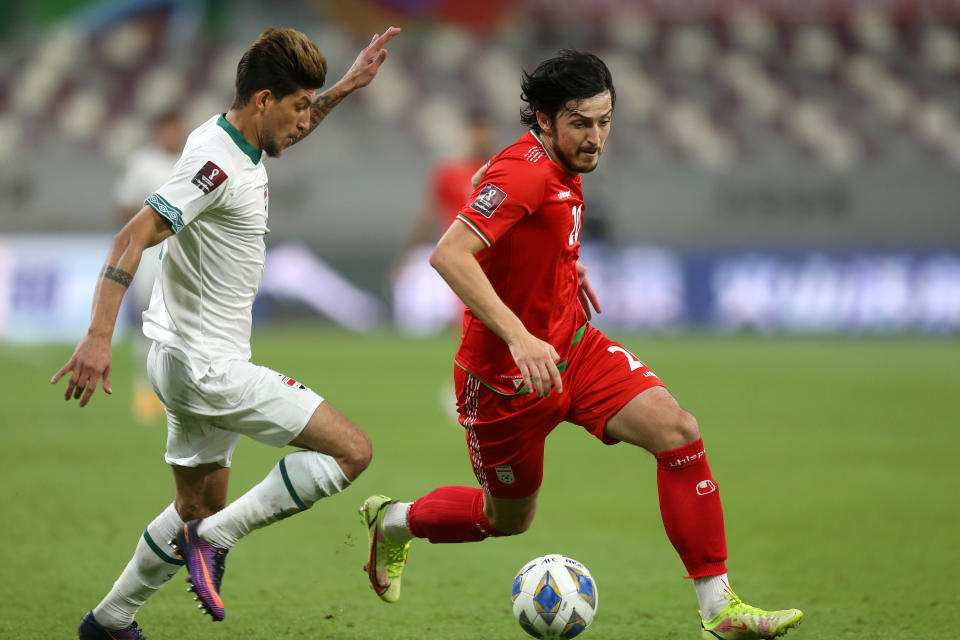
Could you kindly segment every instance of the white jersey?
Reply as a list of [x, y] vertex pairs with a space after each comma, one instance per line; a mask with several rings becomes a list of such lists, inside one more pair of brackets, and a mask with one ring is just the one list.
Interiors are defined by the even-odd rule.
[[167, 347], [188, 365], [198, 378], [212, 369], [218, 372], [237, 359], [249, 360], [253, 302], [263, 275], [268, 206], [267, 175], [261, 155], [222, 114], [210, 119], [192, 132], [169, 180], [145, 201], [170, 223], [174, 235], [164, 242], [160, 274], [155, 284], [149, 308], [143, 315], [143, 332], [149, 338]]

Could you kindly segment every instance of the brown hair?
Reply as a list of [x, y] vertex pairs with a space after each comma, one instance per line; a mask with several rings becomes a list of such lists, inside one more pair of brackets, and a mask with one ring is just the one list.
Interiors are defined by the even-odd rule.
[[242, 56], [237, 68], [235, 97], [232, 108], [243, 108], [255, 92], [268, 88], [277, 100], [301, 89], [317, 89], [323, 86], [327, 70], [326, 60], [312, 41], [304, 34], [296, 30], [271, 28], [264, 31]]

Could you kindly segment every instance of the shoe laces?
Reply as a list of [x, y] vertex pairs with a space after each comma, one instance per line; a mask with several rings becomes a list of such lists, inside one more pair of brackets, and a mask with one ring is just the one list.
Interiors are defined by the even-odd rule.
[[731, 594], [729, 604], [738, 615], [747, 615], [759, 618], [770, 616], [770, 612], [764, 610], [754, 606], [744, 603], [739, 597], [734, 594]]

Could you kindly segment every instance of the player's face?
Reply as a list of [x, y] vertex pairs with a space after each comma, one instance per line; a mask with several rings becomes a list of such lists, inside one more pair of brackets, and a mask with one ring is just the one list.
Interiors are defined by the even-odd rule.
[[545, 136], [552, 142], [552, 150], [559, 164], [571, 174], [588, 173], [596, 168], [610, 129], [613, 110], [610, 93], [607, 91], [589, 98], [569, 101], [551, 122], [544, 114], [537, 114]]
[[313, 102], [314, 90], [301, 89], [278, 100], [269, 100], [264, 111], [261, 143], [263, 151], [270, 157], [278, 157], [283, 150], [295, 142], [309, 127], [309, 106]]

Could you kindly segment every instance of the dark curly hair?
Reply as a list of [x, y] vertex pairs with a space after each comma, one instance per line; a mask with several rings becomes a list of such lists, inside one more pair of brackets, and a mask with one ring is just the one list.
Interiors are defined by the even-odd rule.
[[611, 73], [603, 61], [594, 54], [567, 49], [563, 49], [556, 56], [540, 63], [531, 75], [524, 71], [521, 86], [522, 91], [521, 98], [528, 105], [521, 110], [521, 123], [539, 133], [541, 129], [535, 116], [538, 111], [547, 114], [553, 119], [570, 100], [582, 100], [609, 91], [611, 98], [611, 106], [615, 106], [616, 96]]

